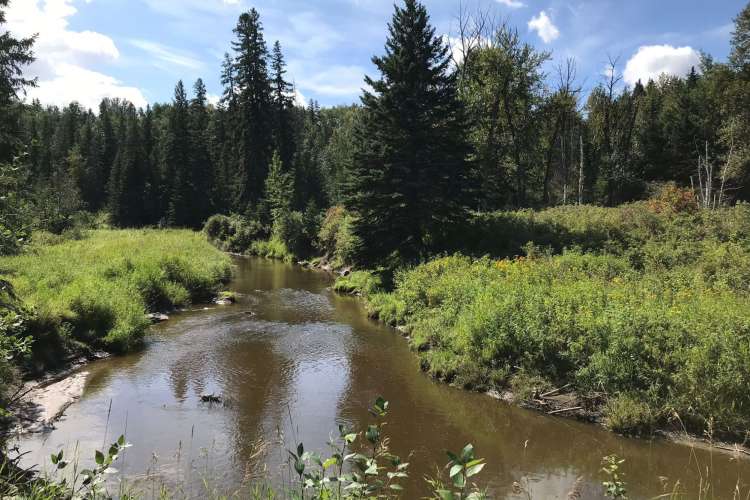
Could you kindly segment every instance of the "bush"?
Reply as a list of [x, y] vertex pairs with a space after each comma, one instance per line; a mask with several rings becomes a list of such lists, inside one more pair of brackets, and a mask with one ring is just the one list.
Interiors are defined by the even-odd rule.
[[333, 288], [336, 292], [350, 294], [355, 294], [368, 296], [380, 290], [382, 283], [381, 278], [374, 273], [367, 271], [355, 271], [346, 276], [340, 277], [334, 283]]
[[318, 234], [317, 243], [318, 249], [328, 256], [333, 266], [339, 268], [355, 262], [355, 257], [361, 248], [362, 242], [360, 238], [353, 233], [353, 216], [345, 211], [343, 207], [337, 206], [329, 209], [326, 214]]
[[310, 245], [310, 241], [307, 236], [305, 216], [301, 212], [295, 211], [290, 212], [284, 212], [277, 217], [273, 225], [272, 234], [273, 238], [284, 244], [285, 247], [289, 253], [295, 256], [301, 256], [306, 255], [309, 250]]
[[268, 231], [258, 222], [254, 220], [250, 220], [238, 215], [225, 216], [223, 215], [214, 215], [207, 220], [203, 230], [210, 242], [222, 250], [235, 253], [247, 253], [254, 241], [268, 237]]
[[655, 427], [657, 420], [651, 408], [647, 404], [627, 395], [620, 395], [609, 401], [604, 408], [605, 422], [608, 428], [618, 433], [624, 434], [643, 435], [648, 435], [652, 433]]

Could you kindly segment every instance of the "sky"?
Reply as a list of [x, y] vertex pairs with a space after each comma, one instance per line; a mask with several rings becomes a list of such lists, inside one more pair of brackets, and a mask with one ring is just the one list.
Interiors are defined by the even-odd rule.
[[[45, 104], [64, 105], [74, 100], [95, 110], [102, 97], [122, 97], [139, 106], [171, 100], [175, 83], [181, 79], [189, 86], [199, 77], [205, 80], [211, 100], [222, 94], [219, 79], [222, 55], [229, 50], [238, 15], [254, 6], [260, 13], [269, 47], [279, 39], [288, 63], [288, 77], [296, 86], [298, 102], [314, 99], [324, 106], [358, 103], [365, 74], [377, 76], [370, 58], [382, 54], [393, 6], [393, 0], [11, 0], [6, 28], [18, 37], [39, 34], [35, 50], [37, 60], [28, 70], [29, 75], [38, 77], [39, 87], [29, 91], [27, 99], [39, 98]], [[553, 54], [546, 68], [551, 80], [557, 65], [571, 57], [576, 59], [579, 83], [588, 91], [603, 78], [609, 57], [617, 59], [623, 81], [630, 84], [666, 73], [683, 74], [698, 62], [700, 50], [721, 61], [727, 58], [734, 18], [746, 4], [747, 0], [424, 0], [438, 34], [455, 38], [461, 2], [466, 9], [490, 9], [496, 17], [516, 26], [524, 41]]]

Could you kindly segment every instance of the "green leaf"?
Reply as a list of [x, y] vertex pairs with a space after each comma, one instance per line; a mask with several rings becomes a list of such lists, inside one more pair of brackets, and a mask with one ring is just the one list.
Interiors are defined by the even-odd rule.
[[461, 461], [465, 463], [470, 461], [474, 459], [474, 448], [472, 444], [467, 444], [463, 449], [461, 453]]
[[102, 465], [104, 462], [105, 458], [102, 452], [98, 450], [95, 453], [95, 461], [98, 465]]
[[403, 487], [401, 485], [397, 484], [392, 484], [388, 487], [390, 487], [390, 489], [397, 491], [403, 491]]
[[454, 464], [451, 468], [449, 472], [449, 477], [453, 478], [455, 476], [463, 471], [463, 465], [459, 464]]
[[458, 474], [452, 477], [452, 479], [453, 485], [457, 488], [463, 488], [465, 485], [465, 476], [462, 474]]
[[373, 459], [368, 465], [367, 469], [363, 472], [367, 475], [377, 475], [378, 473], [378, 468], [377, 464]]
[[338, 458], [334, 457], [332, 457], [325, 460], [322, 465], [323, 469], [327, 469], [330, 467], [337, 465], [339, 462]]
[[297, 454], [298, 456], [302, 456], [304, 452], [304, 448], [303, 443], [299, 443], [297, 447]]
[[366, 433], [366, 437], [369, 442], [374, 444], [378, 440], [380, 433], [379, 428], [375, 425], [370, 425], [367, 430]]
[[295, 465], [294, 463], [295, 470], [299, 476], [303, 474], [305, 469], [305, 465], [302, 461], [298, 460], [295, 460]]
[[454, 500], [455, 498], [453, 492], [449, 490], [437, 490], [435, 493], [438, 495], [441, 500]]
[[469, 467], [467, 467], [466, 474], [467, 478], [475, 475], [479, 473], [483, 469], [486, 464], [482, 463]]
[[122, 435], [118, 438], [117, 443], [119, 446], [123, 446], [125, 443], [125, 439], [124, 435]]

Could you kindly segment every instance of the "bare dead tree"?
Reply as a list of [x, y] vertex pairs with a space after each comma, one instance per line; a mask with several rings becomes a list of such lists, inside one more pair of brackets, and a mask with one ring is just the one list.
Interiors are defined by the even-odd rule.
[[490, 41], [498, 25], [496, 17], [489, 8], [482, 9], [479, 4], [475, 10], [470, 12], [462, 1], [459, 5], [459, 11], [456, 18], [457, 31], [448, 37], [452, 40], [457, 40], [458, 44], [450, 43], [451, 57], [455, 66], [459, 71], [459, 81], [463, 81], [468, 72], [468, 67], [475, 51], [482, 47], [483, 43]]

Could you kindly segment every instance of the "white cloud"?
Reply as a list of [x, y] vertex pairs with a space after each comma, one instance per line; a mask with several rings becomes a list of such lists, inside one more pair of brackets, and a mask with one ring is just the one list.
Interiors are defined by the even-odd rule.
[[7, 29], [18, 36], [26, 37], [39, 34], [33, 50], [37, 59], [29, 68], [26, 74], [39, 77], [38, 87], [28, 90], [28, 99], [38, 99], [44, 103], [63, 105], [75, 100], [87, 107], [97, 108], [102, 97], [120, 97], [128, 99], [138, 106], [145, 105], [146, 100], [139, 89], [125, 86], [111, 76], [87, 69], [88, 65], [117, 61], [120, 54], [113, 40], [108, 36], [92, 31], [71, 31], [67, 20], [77, 12], [72, 0], [45, 0], [41, 7], [40, 0], [12, 1], [7, 13]]
[[129, 42], [134, 46], [150, 54], [156, 61], [160, 61], [172, 65], [196, 70], [203, 67], [203, 63], [192, 55], [158, 43], [146, 40], [138, 39], [134, 39]]
[[528, 23], [528, 29], [536, 32], [541, 39], [546, 43], [549, 43], [557, 39], [560, 35], [559, 29], [555, 26], [547, 13], [543, 10], [538, 15], [533, 17]]
[[365, 87], [364, 77], [366, 72], [364, 68], [359, 66], [332, 65], [321, 71], [318, 65], [309, 63], [308, 61], [292, 60], [289, 64], [289, 74], [295, 81], [295, 85], [298, 91], [322, 96], [340, 98], [347, 98], [361, 94], [361, 90]]
[[306, 107], [309, 103], [308, 99], [297, 89], [295, 87], [295, 92], [294, 101], [297, 106]]
[[86, 69], [80, 66], [65, 63], [61, 63], [55, 66], [55, 75], [51, 78], [41, 82], [38, 88], [32, 89], [28, 92], [28, 97], [32, 99], [38, 99], [43, 103], [63, 105], [76, 101], [86, 108], [97, 110], [101, 100], [107, 97], [117, 97], [125, 99], [131, 102], [137, 107], [145, 107], [147, 102], [140, 90], [134, 87], [123, 86], [119, 81], [112, 77], [104, 74]]
[[641, 46], [636, 53], [627, 62], [622, 76], [627, 84], [633, 85], [639, 80], [645, 83], [650, 79], [656, 80], [662, 74], [685, 76], [693, 66], [698, 67], [700, 63], [700, 54], [694, 49], [688, 46], [682, 47], [676, 47], [669, 45], [653, 45], [649, 46]]
[[510, 8], [515, 8], [513, 9], [524, 7], [526, 3], [524, 3], [519, 0], [495, 0], [499, 3]]

